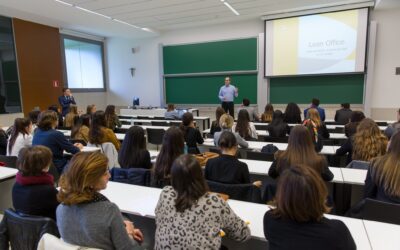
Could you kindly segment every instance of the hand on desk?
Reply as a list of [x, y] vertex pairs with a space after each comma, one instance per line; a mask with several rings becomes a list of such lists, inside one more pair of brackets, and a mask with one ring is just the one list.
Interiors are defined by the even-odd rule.
[[262, 182], [260, 181], [256, 181], [252, 183], [254, 184], [252, 185], [258, 186], [256, 187], [261, 187], [262, 186]]
[[144, 239], [144, 237], [142, 233], [139, 229], [135, 229], [133, 223], [131, 221], [127, 220], [124, 221], [126, 228], [126, 230], [129, 236], [135, 240], [141, 243]]
[[82, 150], [84, 146], [80, 143], [74, 143], [74, 146], [78, 147], [81, 151]]

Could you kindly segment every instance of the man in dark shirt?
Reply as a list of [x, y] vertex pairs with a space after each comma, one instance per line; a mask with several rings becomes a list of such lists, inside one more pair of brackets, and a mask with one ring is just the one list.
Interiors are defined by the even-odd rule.
[[350, 120], [352, 114], [352, 110], [350, 108], [350, 104], [348, 103], [344, 103], [340, 106], [343, 107], [339, 110], [337, 110], [334, 119], [336, 123], [343, 125], [347, 124]]

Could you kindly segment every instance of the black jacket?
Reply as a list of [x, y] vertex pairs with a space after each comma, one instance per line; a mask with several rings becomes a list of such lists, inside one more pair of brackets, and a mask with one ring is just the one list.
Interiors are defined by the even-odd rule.
[[347, 154], [347, 158], [346, 165], [350, 163], [352, 161], [353, 143], [352, 144], [353, 139], [352, 138], [348, 138], [345, 142], [345, 143], [341, 145], [341, 147], [336, 150], [336, 155], [338, 156], [342, 156], [346, 154]]
[[267, 127], [266, 129], [269, 134], [269, 136], [276, 138], [282, 138], [287, 136], [290, 132], [290, 128], [287, 123], [283, 122], [282, 123], [276, 124], [277, 125], [270, 123], [272, 124], [267, 125]]
[[250, 183], [250, 176], [247, 164], [239, 161], [237, 157], [223, 154], [218, 157], [213, 159], [209, 159], [206, 164], [205, 171], [205, 178], [208, 180], [228, 184], [245, 184]]
[[336, 111], [336, 113], [334, 119], [338, 124], [344, 125], [348, 123], [349, 123], [352, 114], [352, 110], [350, 109], [346, 109], [342, 108], [342, 109]]
[[186, 144], [188, 148], [188, 153], [199, 154], [200, 152], [198, 148], [197, 149], [197, 144], [203, 144], [204, 142], [204, 141], [199, 130], [195, 128], [189, 127], [188, 126], [184, 132], [185, 132], [184, 137]]

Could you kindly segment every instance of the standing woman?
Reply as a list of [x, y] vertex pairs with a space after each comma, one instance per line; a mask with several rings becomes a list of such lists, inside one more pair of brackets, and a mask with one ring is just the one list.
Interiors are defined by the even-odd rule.
[[195, 154], [199, 154], [200, 152], [197, 146], [197, 144], [203, 144], [204, 142], [203, 138], [201, 135], [200, 131], [196, 128], [195, 127], [193, 118], [193, 114], [190, 112], [186, 112], [182, 117], [182, 122], [180, 126], [181, 131], [182, 130], [188, 151], [188, 153]]
[[253, 122], [250, 122], [250, 119], [248, 111], [244, 109], [241, 109], [238, 114], [238, 118], [236, 124], [233, 125], [232, 130], [235, 132], [239, 133], [240, 136], [246, 140], [256, 139], [258, 138], [257, 134], [256, 129]]
[[150, 154], [146, 147], [146, 142], [145, 133], [143, 128], [139, 126], [132, 126], [128, 130], [122, 143], [121, 149], [118, 154], [118, 162], [122, 168], [141, 168], [150, 169], [152, 166]]
[[299, 107], [296, 103], [295, 103], [292, 102], [287, 104], [284, 115], [284, 121], [289, 124], [301, 124], [302, 122], [301, 115], [301, 111]]
[[77, 117], [79, 117], [78, 111], [78, 107], [75, 105], [71, 105], [68, 113], [65, 117], [64, 122], [64, 127], [71, 128], [74, 126], [74, 122], [76, 121]]
[[269, 250], [292, 249], [314, 249], [337, 250], [355, 250], [356, 246], [353, 237], [344, 223], [340, 220], [328, 219], [323, 215], [331, 210], [326, 203], [328, 194], [327, 187], [318, 174], [311, 166], [295, 164], [282, 173], [277, 185], [277, 192], [274, 200], [271, 209], [265, 213], [263, 222], [264, 226], [264, 234], [269, 243]]
[[118, 207], [99, 192], [106, 189], [110, 176], [107, 157], [99, 152], [81, 152], [73, 157], [65, 173], [61, 176], [59, 184], [60, 188], [58, 195], [58, 199], [61, 203], [57, 209], [57, 225], [63, 240], [68, 243], [85, 247], [89, 247], [103, 249], [142, 249], [138, 243], [143, 241], [143, 236], [139, 229], [135, 229], [131, 221], [124, 220]]
[[73, 144], [67, 140], [62, 132], [55, 130], [58, 122], [57, 114], [53, 111], [47, 110], [49, 111], [44, 111], [40, 114], [38, 122], [38, 128], [33, 137], [32, 145], [42, 145], [48, 147], [52, 151], [53, 157], [53, 162], [59, 173], [62, 173], [63, 169], [67, 162], [67, 160], [64, 156], [64, 150], [72, 154], [76, 154], [83, 148], [82, 144], [78, 143]]
[[328, 167], [328, 163], [326, 159], [323, 155], [319, 155], [315, 150], [315, 149], [310, 133], [306, 127], [298, 125], [293, 127], [290, 133], [288, 143], [287, 149], [284, 151], [278, 151], [275, 155], [275, 159], [270, 168], [267, 174], [272, 178], [278, 178], [283, 171], [289, 168], [294, 165], [299, 164], [304, 164], [310, 167], [316, 171], [320, 174], [323, 180], [327, 181], [331, 181], [334, 176]]
[[105, 115], [104, 111], [96, 111], [92, 117], [92, 119], [89, 134], [89, 143], [97, 145], [102, 145], [100, 144], [107, 142], [111, 142], [115, 147], [118, 151], [120, 147], [120, 143], [116, 136], [112, 130], [106, 127], [106, 122]]
[[155, 211], [156, 219], [155, 247], [153, 248], [157, 250], [166, 249], [201, 249], [220, 250], [222, 238], [219, 233], [222, 229], [230, 239], [241, 242], [248, 240], [251, 237], [250, 230], [245, 222], [238, 217], [225, 201], [216, 194], [209, 193], [207, 185], [204, 179], [201, 167], [195, 157], [186, 154], [181, 156], [175, 160], [171, 169], [171, 186], [166, 186], [162, 191], [157, 205]]
[[221, 131], [221, 128], [219, 124], [220, 117], [225, 113], [224, 109], [221, 107], [217, 107], [215, 115], [216, 116], [216, 120], [212, 122], [210, 130], [210, 134], [213, 135], [214, 135], [215, 132], [217, 132]]
[[10, 137], [8, 141], [7, 152], [7, 156], [18, 156], [20, 150], [25, 147], [27, 146], [31, 146], [32, 144], [32, 125], [31, 121], [27, 118], [16, 118], [14, 123], [12, 132]]
[[400, 133], [396, 133], [391, 139], [388, 151], [388, 153], [382, 156], [375, 158], [372, 162], [368, 170], [364, 188], [364, 198], [370, 198], [375, 199], [386, 202], [396, 203], [400, 203]]
[[262, 115], [261, 116], [261, 122], [263, 122], [268, 123], [272, 121], [274, 109], [272, 104], [267, 104], [265, 107], [265, 109]]
[[80, 116], [76, 124], [72, 127], [71, 134], [71, 138], [75, 140], [81, 140], [85, 142], [87, 144], [89, 141], [90, 121], [91, 115], [85, 114], [84, 114]]
[[112, 130], [115, 130], [115, 128], [120, 128], [122, 125], [115, 111], [115, 106], [113, 105], [108, 105], [106, 108], [105, 112], [106, 126], [108, 128]]
[[160, 152], [157, 157], [154, 169], [153, 178], [153, 186], [157, 187], [162, 188], [167, 185], [171, 185], [171, 167], [174, 160], [184, 153], [184, 138], [182, 133], [180, 129], [176, 127], [172, 126], [164, 134], [162, 146]]

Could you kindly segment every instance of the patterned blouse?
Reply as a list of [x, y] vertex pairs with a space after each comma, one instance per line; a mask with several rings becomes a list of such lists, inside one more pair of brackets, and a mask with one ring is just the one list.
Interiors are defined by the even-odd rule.
[[213, 249], [218, 250], [221, 245], [221, 241], [220, 230], [226, 233], [226, 236], [237, 241], [244, 241], [249, 239], [251, 235], [250, 230], [244, 221], [241, 220], [233, 211], [226, 202], [215, 194], [208, 193], [201, 197], [195, 205], [183, 212], [178, 212], [175, 207], [175, 199], [177, 195], [176, 191], [170, 186], [166, 186], [161, 193], [155, 212], [156, 216], [156, 224], [155, 249]]

